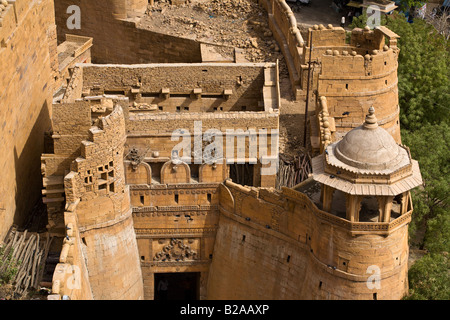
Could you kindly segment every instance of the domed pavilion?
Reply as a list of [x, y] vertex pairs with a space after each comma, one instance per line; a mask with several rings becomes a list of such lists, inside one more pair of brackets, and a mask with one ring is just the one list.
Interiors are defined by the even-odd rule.
[[[312, 163], [313, 169], [313, 179], [322, 184], [321, 201], [323, 210], [329, 212], [333, 211], [333, 197], [340, 193], [345, 196], [345, 218], [352, 222], [366, 221], [371, 222], [389, 222], [396, 217], [391, 217], [393, 203], [399, 206], [397, 212], [401, 215], [408, 210], [409, 191], [422, 184], [422, 180], [419, 168], [418, 162], [412, 159], [408, 148], [402, 145], [397, 144], [391, 135], [384, 129], [378, 126], [374, 108], [371, 107], [363, 124], [347, 133], [342, 140], [329, 144], [321, 155], [313, 159]], [[360, 216], [364, 214], [364, 219]]]

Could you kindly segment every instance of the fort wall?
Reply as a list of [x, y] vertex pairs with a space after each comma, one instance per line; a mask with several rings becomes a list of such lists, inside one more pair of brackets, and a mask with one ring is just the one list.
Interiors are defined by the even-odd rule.
[[[322, 96], [327, 97], [330, 117], [335, 117], [336, 132], [341, 135], [363, 122], [365, 110], [371, 106], [380, 111], [380, 124], [400, 143], [398, 92], [397, 80], [398, 54], [399, 50], [396, 45], [398, 36], [386, 28], [382, 27], [372, 30], [354, 29], [351, 34], [350, 43], [347, 45], [345, 29], [338, 27], [320, 25], [309, 29], [305, 41], [299, 32], [294, 14], [284, 0], [260, 0], [259, 3], [267, 10], [269, 17], [269, 26], [279, 44], [287, 63], [292, 88], [297, 99], [306, 95], [308, 84], [308, 67], [311, 54], [312, 67], [310, 90], [317, 90], [317, 99]], [[310, 51], [310, 43], [312, 39], [314, 50]], [[342, 115], [348, 111], [350, 116]]]
[[44, 132], [50, 128], [51, 108], [55, 74], [58, 70], [58, 64], [56, 48], [56, 38], [53, 1], [49, 0], [34, 1], [20, 0], [10, 0], [7, 7], [0, 14], [0, 93], [0, 154], [0, 174], [1, 178], [0, 189], [0, 239], [2, 239], [13, 223], [22, 224], [41, 196], [40, 192], [42, 184], [39, 163], [39, 158], [44, 149]]
[[[95, 126], [91, 126], [88, 132], [88, 138], [81, 141], [81, 148], [79, 156], [71, 163], [70, 172], [64, 176], [64, 184], [66, 208], [75, 213], [77, 218], [77, 228], [82, 239], [81, 251], [83, 255], [87, 270], [93, 299], [113, 299], [122, 300], [143, 298], [142, 274], [140, 268], [136, 238], [133, 226], [132, 212], [129, 192], [129, 188], [125, 183], [125, 174], [123, 162], [124, 145], [126, 140], [124, 113], [119, 105], [107, 116], [98, 119]], [[80, 123], [86, 123], [85, 119], [80, 119]]]
[[[290, 299], [400, 299], [408, 292], [407, 275], [408, 240], [407, 225], [412, 211], [388, 224], [378, 223], [353, 223], [319, 210], [306, 195], [286, 188], [280, 194], [263, 189], [241, 187], [228, 181], [220, 189], [221, 200], [219, 207], [221, 212], [208, 283], [208, 299]], [[373, 273], [368, 271], [372, 265], [380, 268], [380, 288], [368, 287], [366, 282]], [[235, 276], [225, 279], [221, 275], [231, 273]], [[348, 292], [359, 292], [356, 296]]]
[[[334, 118], [336, 132], [341, 135], [360, 125], [364, 118], [365, 110], [372, 106], [376, 109], [380, 125], [390, 133], [398, 143], [401, 143], [399, 120], [398, 87], [397, 70], [398, 48], [385, 46], [384, 35], [379, 30], [375, 31], [356, 29], [352, 31], [352, 40], [356, 47], [326, 49], [321, 56], [321, 72], [317, 76], [317, 97], [326, 97], [329, 116]], [[328, 29], [315, 31], [315, 34], [328, 31]], [[322, 111], [317, 103], [316, 111]], [[345, 74], [341, 70], [346, 70]]]

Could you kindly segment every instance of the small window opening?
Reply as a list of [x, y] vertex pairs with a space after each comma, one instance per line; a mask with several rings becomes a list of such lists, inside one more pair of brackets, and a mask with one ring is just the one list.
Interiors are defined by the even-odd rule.
[[207, 195], [207, 201], [210, 202], [211, 202], [212, 196], [209, 192]]
[[287, 261], [289, 264], [291, 256], [289, 254], [287, 257]]
[[144, 197], [142, 194], [140, 197], [140, 201], [143, 206], [144, 204]]
[[322, 281], [320, 281], [319, 284], [319, 289], [323, 288], [322, 287]]
[[179, 201], [179, 195], [177, 194], [175, 194], [174, 197], [176, 203], [180, 202]]

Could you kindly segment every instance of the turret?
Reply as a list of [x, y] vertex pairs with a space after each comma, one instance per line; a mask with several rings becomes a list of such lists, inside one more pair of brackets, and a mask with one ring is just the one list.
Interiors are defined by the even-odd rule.
[[[371, 107], [363, 124], [347, 133], [343, 139], [327, 146], [323, 155], [317, 157], [313, 163], [314, 179], [322, 184], [321, 198], [324, 211], [331, 212], [336, 210], [333, 206], [333, 198], [337, 189], [345, 196], [345, 218], [352, 222], [389, 222], [395, 218], [392, 214], [401, 215], [407, 212], [409, 190], [422, 184], [421, 175], [417, 161], [411, 159], [409, 148], [397, 144], [392, 136], [384, 129], [378, 126], [375, 110]], [[393, 204], [398, 206], [393, 211]]]

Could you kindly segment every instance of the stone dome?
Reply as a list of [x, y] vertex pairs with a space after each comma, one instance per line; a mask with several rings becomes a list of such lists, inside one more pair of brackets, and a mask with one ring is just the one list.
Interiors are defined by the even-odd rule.
[[312, 159], [313, 179], [327, 186], [351, 195], [378, 196], [396, 196], [422, 184], [422, 180], [418, 162], [410, 158], [409, 152], [407, 148], [396, 143], [394, 139], [385, 129], [378, 127], [377, 120], [374, 114], [375, 110], [371, 107], [365, 121], [362, 125], [348, 132], [342, 140], [326, 146], [324, 153]]
[[404, 159], [406, 151], [398, 145], [392, 136], [384, 129], [378, 126], [374, 108], [370, 107], [369, 113], [366, 117], [364, 124], [348, 132], [340, 142], [336, 144], [334, 152], [337, 159], [350, 166], [361, 169], [377, 170], [392, 169], [398, 166], [400, 162]]

